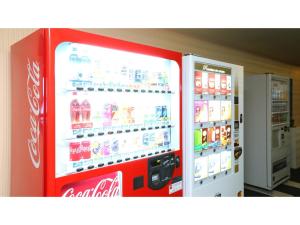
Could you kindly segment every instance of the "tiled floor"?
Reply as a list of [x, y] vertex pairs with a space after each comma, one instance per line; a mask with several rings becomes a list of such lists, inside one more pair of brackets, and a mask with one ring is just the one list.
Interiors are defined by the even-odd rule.
[[282, 184], [277, 187], [272, 191], [268, 191], [248, 186], [245, 186], [245, 197], [296, 197], [300, 197], [300, 170], [295, 170], [291, 172], [291, 179]]

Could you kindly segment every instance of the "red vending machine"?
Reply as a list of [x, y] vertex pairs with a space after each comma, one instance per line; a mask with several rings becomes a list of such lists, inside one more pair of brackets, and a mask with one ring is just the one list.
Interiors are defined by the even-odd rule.
[[181, 83], [181, 53], [166, 50], [69, 29], [40, 29], [12, 46], [11, 51], [12, 85], [12, 145], [11, 168], [11, 196], [55, 196], [78, 197], [130, 196], [182, 196]]

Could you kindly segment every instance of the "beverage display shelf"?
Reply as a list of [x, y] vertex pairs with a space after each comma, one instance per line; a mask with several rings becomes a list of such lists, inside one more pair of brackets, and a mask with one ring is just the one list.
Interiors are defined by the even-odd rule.
[[229, 144], [225, 146], [222, 146], [210, 147], [206, 149], [202, 149], [201, 151], [194, 152], [195, 158], [196, 159], [203, 156], [207, 156], [211, 154], [223, 152], [221, 151], [227, 151], [232, 150], [232, 146], [233, 145]]
[[100, 93], [104, 92], [123, 93], [144, 93], [163, 94], [174, 94], [175, 92], [170, 90], [152, 89], [131, 88], [113, 87], [95, 87], [90, 86], [86, 87], [77, 87], [73, 89], [68, 89], [65, 91], [70, 92], [75, 92], [73, 91], [80, 92], [96, 92], [96, 93], [100, 92]]
[[284, 100], [272, 99], [273, 104], [274, 103], [279, 102], [279, 103], [282, 102], [288, 102], [288, 100]]
[[278, 111], [280, 112], [272, 112], [272, 114], [278, 114], [285, 113], [289, 113], [289, 111], [280, 111], [282, 112]]
[[232, 169], [230, 167], [230, 169], [220, 172], [214, 175], [211, 175], [207, 177], [200, 179], [202, 178], [195, 180], [195, 177], [194, 179], [194, 184], [197, 185], [204, 185], [222, 177], [226, 176], [231, 174]]
[[165, 153], [174, 152], [177, 150], [169, 148], [163, 148], [165, 149], [149, 150], [143, 150], [143, 153], [137, 153], [133, 152], [125, 155], [120, 155], [119, 157], [113, 156], [104, 157], [104, 159], [99, 161], [99, 162], [83, 166], [81, 166], [66, 174], [64, 174], [57, 177], [59, 177], [68, 175], [81, 172], [85, 172], [89, 170], [101, 168], [108, 166], [119, 164], [141, 159], [147, 157], [155, 156], [160, 155]]
[[208, 122], [202, 122], [202, 123], [200, 122], [194, 123], [194, 129], [207, 128], [218, 126], [231, 125], [232, 120], [224, 120], [224, 121]]
[[288, 125], [288, 122], [283, 122], [285, 123], [280, 123], [272, 124], [272, 127], [283, 126], [284, 125]]
[[194, 100], [198, 101], [202, 100], [204, 101], [219, 100], [230, 100], [232, 96], [231, 94], [229, 95], [221, 95], [223, 94], [216, 95], [204, 94], [206, 95], [202, 94], [204, 95], [199, 94], [195, 94], [194, 96]]
[[[99, 136], [110, 135], [116, 134], [131, 133], [155, 130], [172, 128], [176, 126], [173, 124], [164, 124], [166, 125], [142, 126], [123, 127], [108, 129], [103, 130], [95, 128], [90, 128], [86, 130], [89, 130], [84, 132], [84, 133], [75, 134], [70, 138], [66, 139], [69, 140], [87, 138], [91, 138]], [[85, 128], [80, 128], [83, 129], [87, 129]]]

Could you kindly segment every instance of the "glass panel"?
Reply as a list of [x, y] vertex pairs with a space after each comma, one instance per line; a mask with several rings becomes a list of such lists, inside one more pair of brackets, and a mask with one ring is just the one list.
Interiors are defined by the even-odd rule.
[[277, 101], [283, 100], [287, 101], [288, 99], [288, 83], [289, 82], [280, 80], [272, 79], [272, 100]]
[[288, 82], [274, 78], [272, 78], [272, 89], [271, 87], [272, 94], [271, 92], [272, 98], [272, 125], [276, 125], [289, 122], [288, 119], [289, 110], [288, 101]]
[[195, 163], [194, 178], [195, 182], [202, 181], [211, 177], [214, 177], [223, 172], [228, 174], [232, 167], [232, 162], [231, 158], [233, 149], [232, 144], [232, 140], [233, 132], [232, 127], [233, 123], [232, 119], [235, 112], [233, 106], [232, 84], [233, 80], [231, 76], [231, 69], [212, 65], [207, 65], [199, 63], [195, 63], [194, 84], [194, 138]]
[[82, 170], [105, 166], [145, 157], [167, 151], [179, 150], [179, 67], [175, 61], [156, 57], [76, 43], [64, 42], [57, 47], [55, 52], [56, 108], [56, 177], [62, 176]]

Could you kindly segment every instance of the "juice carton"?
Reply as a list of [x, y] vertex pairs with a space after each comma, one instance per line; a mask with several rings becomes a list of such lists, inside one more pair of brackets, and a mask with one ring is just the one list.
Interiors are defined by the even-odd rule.
[[194, 84], [195, 88], [194, 90], [194, 94], [202, 94], [202, 72], [200, 71], [195, 71], [194, 80]]
[[209, 73], [208, 76], [208, 93], [212, 95], [216, 94], [215, 93], [215, 74], [213, 73]]
[[222, 146], [226, 146], [227, 144], [227, 139], [226, 126], [221, 126], [221, 144]]
[[208, 94], [208, 73], [203, 71], [202, 74], [202, 94]]
[[207, 149], [208, 147], [208, 128], [203, 128], [202, 131], [202, 149]]
[[195, 116], [194, 121], [195, 123], [200, 122], [207, 122], [208, 120], [208, 102], [206, 101], [195, 101], [194, 104], [194, 118]]
[[215, 126], [215, 138], [216, 146], [219, 146], [220, 144], [220, 138], [221, 134], [220, 131], [221, 133], [220, 128], [218, 125], [216, 128]]
[[231, 76], [228, 75], [227, 78], [227, 86], [226, 84], [227, 88], [226, 87], [227, 90], [227, 95], [231, 95], [231, 90], [232, 92], [231, 85]]
[[220, 74], [215, 74], [215, 94], [219, 95], [220, 93], [220, 81], [221, 83], [220, 78]]
[[227, 145], [230, 145], [231, 143], [231, 125], [227, 125], [226, 128], [227, 143]]
[[209, 106], [209, 112], [208, 119], [210, 122], [219, 121], [220, 119], [220, 101], [211, 100], [211, 102], [210, 100], [208, 104]]
[[222, 95], [226, 95], [227, 93], [227, 76], [223, 74], [221, 76], [221, 93]]
[[208, 177], [208, 157], [200, 157], [195, 159], [195, 172], [194, 176], [195, 181], [197, 181], [205, 178]]
[[231, 101], [221, 101], [221, 120], [230, 120], [231, 118]]
[[197, 153], [197, 151], [201, 151], [202, 149], [202, 129], [195, 129], [194, 132], [194, 149]]
[[216, 154], [212, 154], [208, 156], [208, 175], [211, 176], [216, 174], [219, 173], [221, 168], [220, 167], [221, 162], [220, 157], [220, 153], [214, 153]]
[[231, 151], [224, 151], [222, 152], [221, 153], [221, 172], [231, 169]]
[[209, 129], [208, 127], [208, 147], [214, 147], [216, 146], [215, 137], [215, 129], [214, 127], [210, 127]]

